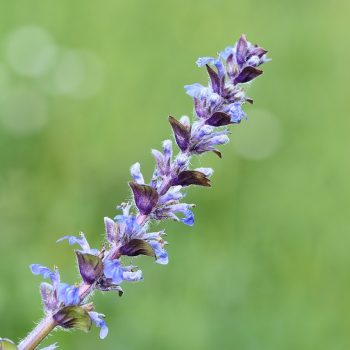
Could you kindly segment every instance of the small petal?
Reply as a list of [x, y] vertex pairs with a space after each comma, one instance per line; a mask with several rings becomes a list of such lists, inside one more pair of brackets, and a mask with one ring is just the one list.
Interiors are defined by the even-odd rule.
[[142, 271], [140, 270], [136, 270], [138, 271], [124, 271], [123, 274], [123, 280], [130, 281], [130, 282], [134, 282], [141, 281], [143, 279], [142, 275]]
[[52, 311], [56, 309], [59, 303], [56, 296], [54, 288], [51, 284], [44, 282], [40, 284], [40, 292], [42, 300], [44, 305], [45, 311]]
[[190, 209], [190, 207], [193, 207], [194, 205], [183, 203], [178, 203], [180, 204], [176, 204], [169, 207], [170, 213], [175, 213], [179, 212], [184, 214], [184, 218], [180, 218], [180, 219], [175, 216], [174, 215], [174, 219], [179, 220], [186, 224], [186, 225], [191, 226], [194, 224], [194, 217], [193, 213]]
[[149, 242], [153, 249], [156, 257], [156, 262], [159, 264], [165, 265], [168, 264], [168, 255], [165, 249], [164, 248], [164, 242], [163, 244], [157, 241], [153, 241], [155, 240]]
[[229, 142], [229, 137], [226, 135], [221, 135], [213, 137], [210, 141], [211, 146], [216, 145], [221, 145], [225, 144]]
[[90, 246], [87, 240], [86, 239], [85, 235], [81, 232], [80, 235], [80, 237], [70, 236], [65, 236], [57, 240], [57, 244], [58, 243], [64, 240], [68, 240], [69, 244], [71, 245], [78, 244], [82, 248], [82, 252], [91, 254], [96, 255], [99, 253], [97, 249], [90, 249]]
[[163, 149], [165, 162], [166, 164], [168, 159], [169, 160], [171, 158], [172, 154], [172, 141], [170, 140], [164, 140], [163, 143]]
[[112, 243], [117, 239], [116, 224], [113, 220], [107, 217], [105, 217], [104, 220], [105, 230], [106, 236], [109, 242]]
[[251, 56], [247, 61], [247, 64], [250, 66], [256, 67], [257, 66], [260, 64], [260, 58], [256, 55]]
[[224, 50], [220, 52], [219, 56], [226, 61], [229, 56], [231, 55], [235, 55], [235, 48], [231, 46], [229, 46], [224, 49]]
[[189, 128], [190, 126], [190, 120], [188, 116], [182, 116], [179, 121], [180, 121], [180, 123]]
[[151, 152], [153, 156], [155, 159], [157, 165], [156, 169], [158, 174], [164, 174], [165, 170], [165, 163], [163, 154], [160, 151], [153, 149]]
[[108, 334], [108, 328], [104, 319], [105, 317], [105, 315], [94, 312], [92, 311], [88, 313], [91, 319], [95, 324], [97, 327], [101, 328], [100, 333], [100, 339], [104, 339]]
[[67, 306], [78, 305], [80, 301], [79, 292], [79, 288], [76, 287], [65, 283], [60, 283], [58, 289], [58, 298], [60, 302]]
[[44, 266], [37, 264], [34, 264], [30, 265], [31, 272], [35, 275], [41, 275], [45, 278], [50, 279], [54, 285], [60, 282], [60, 277], [58, 269], [55, 269], [54, 273], [53, 271], [52, 271], [48, 268]]
[[112, 279], [113, 283], [117, 284], [115, 285], [119, 285], [122, 283], [123, 279], [123, 270], [120, 261], [117, 259], [113, 260], [108, 260], [104, 262], [104, 275], [108, 278]]
[[130, 169], [131, 175], [136, 183], [141, 184], [145, 184], [144, 179], [140, 169], [140, 163], [136, 163], [132, 165]]
[[187, 94], [192, 97], [196, 97], [197, 98], [204, 94], [206, 94], [207, 90], [207, 88], [202, 85], [198, 83], [194, 83], [194, 84], [184, 86]]
[[185, 216], [185, 218], [181, 218], [180, 220], [185, 224], [189, 226], [193, 226], [194, 224], [194, 216], [192, 211], [188, 209], [188, 210], [184, 212]]
[[242, 119], [243, 119], [247, 116], [246, 115], [242, 109], [242, 106], [240, 102], [235, 102], [235, 103], [231, 105], [229, 112], [229, 113], [231, 117], [231, 122], [234, 123], [240, 123]]
[[189, 162], [189, 157], [188, 155], [183, 153], [179, 153], [176, 158], [175, 161], [176, 164], [179, 169], [180, 169], [187, 166]]
[[196, 63], [198, 67], [202, 67], [208, 64], [215, 64], [216, 58], [208, 57], [201, 57], [197, 59]]
[[169, 189], [159, 200], [159, 204], [163, 204], [170, 201], [174, 201], [179, 200], [184, 197], [184, 194], [181, 193], [182, 186], [181, 185], [179, 186], [174, 186]]

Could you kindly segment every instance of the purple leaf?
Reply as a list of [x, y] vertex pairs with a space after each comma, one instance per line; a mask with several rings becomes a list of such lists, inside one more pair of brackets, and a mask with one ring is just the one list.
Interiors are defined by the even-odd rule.
[[248, 59], [253, 56], [258, 56], [260, 58], [268, 52], [268, 51], [261, 47], [254, 47], [247, 55], [247, 59]]
[[235, 79], [234, 82], [235, 84], [240, 83], [245, 83], [250, 81], [254, 79], [263, 73], [263, 71], [251, 66], [246, 66], [239, 74]]
[[198, 185], [203, 186], [210, 187], [210, 181], [202, 172], [198, 171], [187, 170], [179, 173], [179, 174], [172, 184], [175, 185], [187, 186], [192, 185]]
[[244, 35], [242, 35], [239, 40], [237, 44], [236, 52], [236, 56], [237, 64], [240, 66], [242, 66], [246, 59], [247, 51], [248, 47], [248, 43]]
[[214, 112], [205, 122], [205, 124], [210, 125], [216, 127], [227, 125], [231, 124], [231, 117], [227, 114], [223, 112]]
[[150, 186], [146, 185], [141, 185], [134, 182], [129, 182], [129, 186], [130, 186], [133, 192], [135, 203], [137, 207], [142, 215], [146, 215], [150, 214], [153, 209], [157, 204], [159, 196], [156, 190]]
[[120, 250], [121, 255], [132, 256], [145, 255], [154, 257], [155, 255], [152, 247], [145, 241], [141, 239], [132, 239], [126, 244], [121, 247]]
[[207, 63], [206, 65], [207, 71], [210, 78], [213, 91], [214, 92], [219, 94], [220, 92], [220, 80], [218, 75]]
[[87, 284], [91, 284], [95, 282], [101, 275], [103, 270], [103, 264], [100, 258], [94, 255], [81, 253], [80, 251], [76, 251], [75, 254], [76, 253], [80, 273], [83, 279]]
[[176, 141], [176, 142], [179, 147], [183, 152], [187, 150], [189, 144], [190, 138], [190, 128], [187, 127], [178, 121], [178, 120], [171, 116], [169, 116], [169, 123], [170, 123], [173, 130]]

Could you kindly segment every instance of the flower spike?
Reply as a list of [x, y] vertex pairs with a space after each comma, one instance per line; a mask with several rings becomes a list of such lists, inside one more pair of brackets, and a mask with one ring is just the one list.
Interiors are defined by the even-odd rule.
[[[100, 250], [91, 248], [83, 233], [78, 236], [64, 236], [56, 242], [67, 240], [70, 245], [78, 244], [81, 249], [75, 251], [78, 267], [83, 282], [71, 285], [61, 282], [58, 268], [52, 270], [36, 263], [30, 266], [32, 273], [50, 280], [52, 284], [45, 282], [41, 283], [40, 290], [46, 317], [19, 346], [19, 350], [35, 349], [42, 339], [42, 329], [51, 330], [58, 325], [63, 328], [89, 331], [93, 322], [100, 330], [100, 338], [104, 339], [109, 334], [104, 315], [94, 311], [93, 304], [87, 302], [89, 296], [96, 290], [105, 291], [116, 291], [122, 296], [121, 283], [143, 281], [142, 271], [130, 263], [125, 265], [125, 255], [130, 261], [141, 255], [153, 257], [158, 264], [166, 265], [169, 260], [163, 230], [157, 232], [149, 231], [151, 225], [169, 219], [182, 222], [191, 227], [194, 223], [193, 204], [183, 202], [188, 187], [195, 186], [210, 187], [213, 170], [209, 168], [191, 168], [191, 157], [209, 152], [213, 152], [221, 158], [219, 147], [229, 142], [229, 126], [237, 125], [247, 118], [244, 109], [245, 102], [252, 103], [252, 99], [245, 94], [245, 84], [250, 83], [263, 73], [259, 66], [269, 61], [266, 50], [249, 42], [243, 34], [233, 46], [228, 46], [215, 57], [202, 57], [197, 60], [197, 65], [204, 68], [208, 76], [208, 85], [196, 83], [185, 85], [185, 91], [193, 99], [194, 109], [194, 117], [192, 123], [188, 116], [168, 118], [179, 153], [174, 152], [172, 140], [165, 140], [162, 144], [162, 151], [151, 150], [156, 163], [150, 182], [142, 175], [140, 163], [133, 164], [130, 169], [131, 177], [129, 184], [131, 191], [131, 200], [117, 207], [121, 212], [112, 219], [104, 217], [105, 241]], [[55, 344], [46, 349], [56, 349]], [[6, 341], [0, 338], [0, 346]]]

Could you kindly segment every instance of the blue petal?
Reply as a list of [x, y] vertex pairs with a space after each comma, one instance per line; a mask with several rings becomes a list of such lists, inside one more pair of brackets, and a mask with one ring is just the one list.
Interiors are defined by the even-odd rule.
[[106, 236], [109, 242], [113, 243], [116, 240], [117, 236], [116, 238], [115, 222], [111, 219], [107, 217], [104, 217], [104, 221], [105, 229]]
[[164, 265], [168, 264], [168, 255], [166, 251], [163, 247], [164, 244], [159, 243], [161, 242], [156, 241], [152, 240], [154, 241], [149, 241], [149, 243], [152, 247], [156, 256], [156, 262], [160, 264]]
[[33, 264], [31, 265], [30, 266], [31, 272], [35, 275], [41, 275], [45, 278], [49, 279], [53, 282], [51, 283], [58, 283], [60, 278], [59, 273], [57, 268], [54, 272], [52, 271], [48, 268], [39, 264]]
[[130, 237], [135, 233], [141, 232], [142, 228], [138, 225], [136, 217], [132, 215], [118, 215], [113, 218], [121, 225], [119, 226], [121, 236], [122, 235], [126, 234]]
[[130, 282], [134, 282], [143, 280], [142, 271], [140, 270], [136, 270], [138, 271], [124, 271], [123, 274], [123, 280], [130, 281]]
[[108, 260], [104, 262], [104, 275], [108, 278], [112, 279], [113, 283], [119, 285], [120, 285], [123, 280], [123, 270], [122, 268], [119, 260], [115, 259], [116, 260]]
[[187, 94], [192, 97], [199, 97], [206, 88], [202, 85], [198, 83], [196, 83], [189, 85], [185, 85], [184, 87], [186, 91]]
[[234, 123], [239, 123], [242, 119], [246, 117], [246, 115], [244, 111], [243, 112], [241, 104], [240, 102], [237, 102], [233, 103], [230, 109], [230, 111], [231, 121]]
[[192, 211], [188, 209], [183, 213], [185, 214], [185, 218], [181, 218], [180, 220], [185, 224], [189, 226], [193, 226], [194, 224], [194, 215]]
[[229, 142], [230, 140], [228, 136], [226, 135], [216, 135], [212, 137], [208, 143], [208, 146], [212, 147], [213, 146], [219, 145], [223, 145]]
[[65, 283], [60, 283], [58, 289], [58, 299], [67, 306], [72, 305], [77, 305], [80, 303], [79, 292], [79, 288], [76, 287]]
[[216, 58], [208, 57], [201, 57], [197, 59], [196, 63], [198, 67], [202, 67], [206, 65], [207, 64], [216, 64], [214, 63], [218, 60]]
[[103, 339], [108, 335], [108, 328], [106, 324], [104, 323], [101, 327], [100, 334], [100, 338]]
[[202, 57], [197, 60], [196, 62], [199, 67], [201, 67], [207, 64], [214, 65], [217, 69], [219, 77], [220, 78], [222, 78], [225, 74], [224, 68], [219, 54], [219, 58], [206, 57]]
[[132, 165], [130, 169], [131, 175], [136, 183], [141, 184], [145, 184], [143, 175], [142, 174], [140, 168], [140, 163], [136, 163]]
[[57, 244], [58, 243], [64, 240], [68, 240], [69, 244], [71, 245], [78, 244], [82, 248], [82, 252], [94, 255], [96, 255], [100, 252], [96, 249], [90, 249], [90, 247], [88, 242], [86, 239], [84, 234], [82, 233], [80, 233], [80, 237], [70, 236], [65, 236], [57, 240]]
[[105, 316], [102, 314], [97, 313], [92, 311], [93, 312], [89, 312], [89, 315], [91, 319], [95, 324], [96, 326], [101, 328], [100, 333], [100, 338], [103, 339], [108, 335], [108, 328], [104, 319]]
[[229, 46], [224, 49], [224, 50], [220, 52], [219, 56], [223, 58], [224, 60], [228, 60], [227, 59], [231, 54], [235, 54], [235, 48], [231, 46]]

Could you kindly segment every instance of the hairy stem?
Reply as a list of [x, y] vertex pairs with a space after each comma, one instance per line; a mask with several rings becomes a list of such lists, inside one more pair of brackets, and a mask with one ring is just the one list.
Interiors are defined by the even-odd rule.
[[57, 325], [52, 316], [48, 315], [30, 332], [26, 338], [22, 340], [18, 346], [18, 350], [34, 350]]

